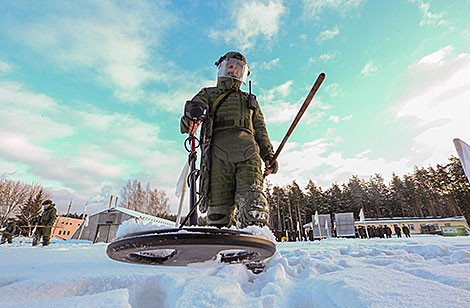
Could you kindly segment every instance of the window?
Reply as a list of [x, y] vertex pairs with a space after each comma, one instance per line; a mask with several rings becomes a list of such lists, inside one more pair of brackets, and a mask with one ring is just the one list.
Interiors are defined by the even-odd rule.
[[70, 231], [69, 232], [68, 230], [67, 235], [70, 235]]
[[445, 223], [445, 227], [451, 227], [451, 223]]
[[58, 235], [61, 235], [61, 232], [63, 231], [59, 230]]
[[408, 226], [410, 230], [411, 231], [415, 231], [415, 227], [414, 224], [409, 224]]

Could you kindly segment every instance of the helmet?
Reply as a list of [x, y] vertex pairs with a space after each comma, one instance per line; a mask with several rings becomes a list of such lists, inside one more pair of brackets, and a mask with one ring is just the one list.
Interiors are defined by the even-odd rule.
[[228, 52], [218, 60], [215, 64], [218, 68], [218, 77], [226, 77], [238, 80], [244, 83], [246, 82], [246, 77], [250, 74], [249, 68], [246, 62], [246, 58], [242, 54], [238, 52]]
[[49, 205], [53, 203], [52, 200], [48, 199], [46, 200], [41, 204], [44, 205]]

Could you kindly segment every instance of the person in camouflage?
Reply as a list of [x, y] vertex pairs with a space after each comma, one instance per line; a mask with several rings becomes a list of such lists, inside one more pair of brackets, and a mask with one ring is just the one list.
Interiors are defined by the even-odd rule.
[[409, 227], [403, 224], [402, 226], [402, 230], [406, 238], [407, 237], [411, 237], [410, 235], [410, 231]]
[[55, 204], [50, 200], [45, 200], [42, 204], [44, 209], [43, 213], [39, 219], [37, 229], [33, 241], [33, 246], [39, 245], [42, 236], [43, 242], [43, 246], [48, 246], [50, 243], [51, 230], [56, 218], [56, 211]]
[[8, 241], [9, 244], [13, 243], [12, 242], [12, 238], [15, 233], [16, 229], [16, 222], [14, 218], [9, 218], [7, 221], [7, 225], [4, 231], [3, 232], [2, 237], [0, 243], [0, 245], [3, 244]]
[[[278, 166], [277, 162], [272, 160], [274, 154], [272, 145], [268, 136], [263, 115], [255, 96], [240, 90], [241, 83], [245, 83], [249, 70], [245, 57], [240, 52], [228, 52], [215, 63], [218, 68], [217, 86], [204, 88], [191, 100], [204, 103], [209, 106], [208, 118], [202, 124], [200, 139], [201, 143], [200, 193], [207, 208], [208, 225], [220, 227], [229, 226], [236, 224], [241, 228], [251, 225], [265, 226], [269, 220], [267, 201], [263, 192], [263, 184], [264, 180], [261, 159], [266, 165], [264, 176], [277, 172]], [[195, 123], [184, 115], [180, 121], [181, 133], [194, 134], [200, 122]]]

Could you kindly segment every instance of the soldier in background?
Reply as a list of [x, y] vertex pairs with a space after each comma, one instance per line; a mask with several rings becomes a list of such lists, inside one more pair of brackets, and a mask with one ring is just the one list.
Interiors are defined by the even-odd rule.
[[397, 236], [397, 237], [401, 238], [401, 230], [399, 226], [397, 225], [395, 225], [394, 228], [395, 232]]
[[50, 200], [45, 200], [42, 204], [44, 209], [43, 213], [39, 219], [37, 229], [33, 241], [33, 246], [39, 245], [42, 236], [43, 246], [48, 246], [50, 243], [51, 230], [55, 221], [56, 217], [56, 211], [55, 204]]
[[372, 238], [374, 238], [378, 237], [378, 233], [377, 228], [374, 224], [371, 229], [371, 233], [370, 234]]
[[402, 230], [405, 236], [407, 237], [411, 237], [410, 235], [410, 231], [408, 227], [409, 226], [403, 225], [402, 226]]
[[2, 239], [1, 237], [0, 245], [3, 244], [8, 241], [9, 244], [13, 243], [12, 242], [12, 238], [15, 233], [16, 229], [16, 222], [14, 218], [8, 218], [7, 223], [6, 229], [3, 232]]
[[366, 238], [366, 234], [365, 229], [363, 226], [361, 226], [358, 228], [358, 232], [361, 239], [365, 239]]
[[385, 229], [383, 225], [380, 225], [378, 229], [378, 233], [380, 238], [385, 238]]
[[387, 225], [385, 227], [385, 233], [387, 238], [391, 238], [392, 236], [392, 232], [391, 228]]

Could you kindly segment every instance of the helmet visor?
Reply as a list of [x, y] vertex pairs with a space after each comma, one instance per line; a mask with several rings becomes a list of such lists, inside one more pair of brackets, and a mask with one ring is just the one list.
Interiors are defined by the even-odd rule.
[[228, 58], [223, 60], [219, 67], [218, 73], [218, 77], [226, 77], [235, 79], [245, 83], [248, 74], [249, 68], [248, 70], [248, 65], [242, 61], [232, 58]]

